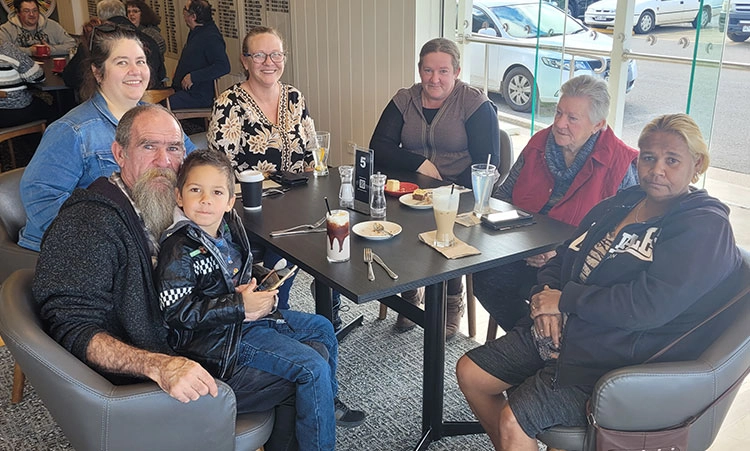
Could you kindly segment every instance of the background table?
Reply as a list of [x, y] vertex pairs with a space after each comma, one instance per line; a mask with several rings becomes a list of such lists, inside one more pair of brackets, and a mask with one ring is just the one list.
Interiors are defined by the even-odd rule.
[[[495, 267], [552, 249], [572, 233], [572, 227], [542, 215], [537, 216], [533, 225], [505, 231], [492, 231], [480, 226], [466, 227], [456, 224], [454, 230], [456, 237], [480, 250], [481, 254], [453, 260], [447, 259], [430, 247], [419, 241], [418, 234], [435, 229], [433, 209], [418, 210], [400, 204], [395, 197], [388, 197], [387, 220], [398, 223], [404, 230], [392, 239], [373, 241], [351, 234], [351, 261], [343, 263], [329, 263], [326, 259], [326, 233], [317, 233], [271, 238], [269, 232], [305, 223], [313, 223], [326, 213], [324, 198], [328, 198], [332, 208], [338, 205], [339, 179], [332, 170], [330, 176], [316, 178], [311, 175], [307, 185], [290, 189], [285, 195], [264, 198], [261, 211], [242, 210], [241, 202], [237, 202], [252, 242], [268, 246], [316, 278], [316, 311], [331, 319], [331, 288], [357, 303], [378, 300], [410, 318], [425, 329], [423, 396], [423, 438], [415, 449], [425, 449], [431, 442], [444, 436], [480, 432], [478, 423], [442, 423], [446, 306], [445, 280]], [[367, 280], [367, 266], [363, 260], [363, 247], [371, 247], [400, 277], [393, 281], [376, 264], [374, 281]], [[421, 187], [435, 187], [446, 183], [413, 173], [391, 173], [388, 177], [416, 183]], [[426, 286], [424, 311], [400, 298], [397, 293]], [[461, 195], [459, 214], [473, 209], [473, 195], [468, 192]], [[369, 220], [367, 215], [350, 211], [350, 225]], [[495, 200], [492, 206], [510, 208], [507, 204]]]

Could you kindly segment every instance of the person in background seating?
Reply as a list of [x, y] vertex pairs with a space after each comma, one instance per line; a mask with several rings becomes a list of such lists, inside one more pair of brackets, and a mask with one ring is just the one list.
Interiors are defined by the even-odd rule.
[[0, 97], [0, 124], [4, 127], [15, 126], [41, 119], [50, 119], [53, 114], [52, 109], [45, 102], [31, 94], [27, 89], [27, 84], [42, 83], [46, 79], [41, 66], [37, 64], [27, 55], [11, 43], [0, 41]]
[[[119, 169], [111, 149], [115, 136], [115, 130], [120, 119], [126, 112], [138, 104], [146, 89], [150, 73], [143, 46], [134, 30], [108, 24], [92, 29], [90, 54], [85, 66], [90, 68], [85, 74], [85, 82], [81, 89], [81, 97], [87, 100], [47, 127], [40, 144], [21, 178], [21, 196], [27, 215], [26, 226], [20, 231], [19, 246], [38, 251], [44, 232], [57, 214], [60, 207], [75, 189], [86, 187], [99, 177], [107, 177]], [[184, 135], [184, 145], [188, 153], [194, 149], [192, 142]]]
[[212, 17], [213, 12], [212, 7], [207, 0], [188, 0], [183, 10], [183, 17], [190, 31], [176, 68], [172, 85], [176, 92], [168, 98], [171, 109], [208, 108], [212, 106], [214, 99], [214, 81], [230, 72], [230, 65], [226, 52], [225, 42]]
[[10, 14], [7, 21], [0, 26], [0, 41], [12, 43], [29, 55], [33, 55], [33, 45], [43, 45], [49, 47], [49, 56], [68, 56], [70, 52], [76, 45], [75, 39], [70, 36], [60, 24], [40, 14], [39, 3], [35, 0], [13, 0], [14, 11]]
[[[489, 154], [492, 164], [498, 167], [500, 155], [499, 127], [495, 105], [481, 91], [460, 81], [460, 53], [454, 42], [444, 38], [436, 38], [425, 43], [420, 52], [418, 66], [421, 82], [399, 90], [385, 108], [371, 138], [370, 147], [374, 152], [376, 169], [386, 174], [391, 170], [412, 171], [451, 183], [471, 187], [471, 164], [486, 163]], [[453, 337], [458, 330], [464, 307], [462, 277], [447, 281], [448, 295], [446, 337]], [[420, 288], [400, 294], [408, 302], [419, 306], [424, 300], [424, 289]], [[399, 313], [394, 329], [399, 333], [415, 328], [415, 323]]]
[[[636, 167], [637, 151], [620, 140], [606, 123], [610, 99], [606, 82], [599, 78], [583, 75], [571, 79], [562, 85], [553, 125], [538, 132], [532, 137], [513, 165], [507, 178], [496, 190], [493, 196], [535, 214], [543, 214], [576, 227], [589, 210], [600, 201], [638, 182]], [[554, 250], [499, 267], [473, 274], [475, 297], [506, 332], [513, 328], [516, 322], [529, 314], [527, 295], [536, 278], [537, 270], [554, 255]]]
[[[497, 450], [537, 451], [537, 434], [553, 426], [586, 426], [586, 403], [598, 378], [613, 369], [642, 363], [721, 308], [726, 301], [712, 292], [724, 284], [738, 284], [742, 260], [729, 220], [729, 208], [703, 190], [692, 187], [709, 166], [708, 148], [696, 123], [686, 114], [669, 114], [656, 118], [646, 126], [639, 137], [638, 176], [641, 184], [622, 191], [596, 205], [582, 220], [570, 239], [557, 248], [557, 253], [538, 273], [536, 284], [530, 292], [531, 314], [502, 337], [466, 353], [458, 362], [456, 371], [460, 389]], [[724, 329], [713, 321], [693, 331], [687, 341], [667, 351], [655, 361], [694, 360]]]
[[151, 7], [142, 0], [127, 0], [125, 4], [127, 11], [127, 17], [134, 26], [140, 31], [151, 37], [158, 45], [161, 54], [164, 55], [166, 51], [166, 43], [161, 33], [159, 26], [161, 22], [161, 18], [155, 13]]

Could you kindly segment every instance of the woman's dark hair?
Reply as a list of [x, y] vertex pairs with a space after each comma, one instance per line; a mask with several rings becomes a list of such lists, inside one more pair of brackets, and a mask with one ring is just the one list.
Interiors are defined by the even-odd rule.
[[[109, 57], [116, 42], [127, 39], [135, 41], [146, 54], [144, 45], [137, 35], [135, 30], [118, 26], [110, 22], [104, 22], [98, 26], [92, 26], [88, 37], [88, 41], [82, 45], [88, 45], [88, 55], [84, 63], [84, 75], [83, 84], [80, 90], [80, 96], [82, 101], [90, 99], [94, 94], [98, 88], [99, 82], [95, 76], [93, 68], [96, 68], [101, 78], [106, 77], [105, 70], [105, 62]], [[91, 25], [94, 22], [90, 21], [87, 25]], [[86, 31], [86, 26], [84, 26], [84, 35]]]
[[125, 3], [126, 8], [129, 7], [134, 7], [138, 8], [141, 12], [141, 17], [140, 26], [157, 26], [161, 23], [161, 18], [157, 15], [149, 5], [142, 0], [127, 0]]
[[188, 11], [196, 16], [196, 22], [200, 24], [205, 24], [210, 22], [213, 20], [212, 16], [213, 12], [211, 4], [204, 0], [191, 0], [187, 7]]
[[228, 193], [230, 198], [235, 195], [235, 176], [232, 164], [228, 157], [224, 152], [208, 149], [201, 149], [191, 152], [186, 158], [178, 171], [176, 185], [177, 189], [181, 191], [189, 173], [194, 167], [205, 166], [210, 166], [215, 168], [226, 176]]

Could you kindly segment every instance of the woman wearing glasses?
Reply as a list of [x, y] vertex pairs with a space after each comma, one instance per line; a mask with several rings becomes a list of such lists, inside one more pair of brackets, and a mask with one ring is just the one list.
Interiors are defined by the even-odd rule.
[[[119, 169], [111, 151], [117, 125], [123, 114], [138, 104], [146, 89], [150, 74], [143, 46], [135, 31], [106, 23], [92, 30], [88, 60], [85, 66], [92, 69], [85, 72], [81, 95], [85, 101], [48, 127], [37, 150], [24, 172], [21, 182], [22, 199], [27, 215], [27, 224], [20, 234], [19, 245], [38, 251], [45, 230], [56, 216], [62, 203], [67, 199], [75, 188], [84, 188], [100, 177], [107, 177]], [[194, 149], [192, 142], [185, 135], [184, 142], [187, 153]]]
[[151, 7], [142, 0], [129, 0], [125, 2], [127, 11], [127, 16], [131, 23], [140, 31], [151, 37], [157, 44], [162, 55], [166, 52], [166, 43], [161, 33], [159, 26], [161, 22], [161, 18], [155, 13]]
[[[283, 41], [278, 31], [267, 27], [256, 27], [249, 31], [243, 41], [241, 61], [247, 75], [247, 80], [230, 88], [218, 96], [215, 102], [207, 136], [209, 147], [226, 152], [237, 172], [252, 168], [266, 174], [278, 171], [304, 172], [313, 170], [313, 157], [306, 144], [315, 136], [314, 123], [306, 107], [305, 99], [301, 92], [292, 86], [279, 82], [284, 70], [285, 57]], [[289, 289], [292, 283], [288, 282], [279, 291], [279, 309], [288, 309]], [[267, 251], [264, 256], [264, 266], [273, 268], [281, 256]], [[340, 296], [336, 296], [335, 305], [340, 304]]]
[[207, 137], [211, 148], [222, 150], [230, 157], [236, 170], [256, 169], [266, 174], [278, 171], [302, 172], [313, 170], [313, 159], [311, 151], [307, 151], [307, 144], [315, 135], [314, 123], [307, 109], [304, 96], [295, 87], [279, 82], [285, 68], [285, 57], [283, 41], [277, 30], [265, 27], [257, 27], [249, 31], [243, 41], [241, 61], [247, 75], [247, 80], [228, 89], [216, 99]]

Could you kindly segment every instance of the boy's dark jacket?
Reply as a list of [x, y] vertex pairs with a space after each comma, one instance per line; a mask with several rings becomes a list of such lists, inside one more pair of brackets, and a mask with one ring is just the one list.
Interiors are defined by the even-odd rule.
[[[235, 292], [235, 284], [220, 251], [208, 237], [205, 232], [185, 217], [178, 207], [175, 211], [175, 223], [163, 234], [155, 278], [160, 307], [168, 330], [168, 342], [174, 351], [200, 363], [214, 376], [225, 380], [231, 376], [237, 359], [237, 352], [245, 314], [242, 296]], [[252, 257], [248, 238], [237, 213], [231, 209], [225, 216], [225, 224], [229, 229], [234, 243], [240, 247], [243, 263], [241, 267], [239, 284], [249, 283], [252, 276]]]

